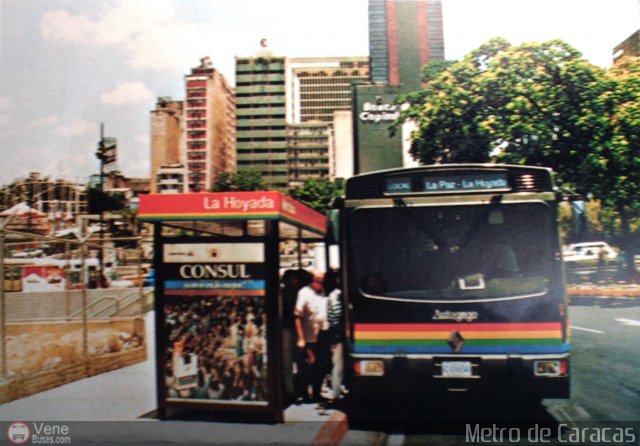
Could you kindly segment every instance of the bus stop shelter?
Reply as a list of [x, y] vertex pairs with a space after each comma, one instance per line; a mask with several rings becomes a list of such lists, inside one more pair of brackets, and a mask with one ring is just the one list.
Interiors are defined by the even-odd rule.
[[168, 409], [193, 409], [216, 412], [236, 412], [260, 414], [273, 421], [282, 422], [284, 408], [282, 346], [281, 338], [282, 304], [280, 296], [280, 266], [281, 248], [285, 241], [311, 242], [324, 240], [327, 222], [324, 215], [276, 191], [197, 193], [172, 195], [154, 194], [140, 196], [139, 220], [154, 223], [154, 246], [157, 392], [159, 415], [166, 418]]

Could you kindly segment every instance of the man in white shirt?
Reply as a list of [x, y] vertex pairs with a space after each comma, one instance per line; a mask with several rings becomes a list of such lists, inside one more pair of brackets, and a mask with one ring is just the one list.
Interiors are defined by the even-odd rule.
[[323, 286], [324, 274], [315, 270], [312, 283], [304, 287], [299, 291], [294, 311], [297, 339], [296, 344], [298, 349], [302, 351], [304, 359], [302, 363], [303, 368], [302, 373], [304, 386], [303, 391], [306, 397], [309, 384], [312, 388], [313, 401], [320, 401], [322, 381], [324, 377], [324, 369], [325, 355], [318, 340], [321, 331], [328, 329], [327, 312], [327, 300], [324, 295]]

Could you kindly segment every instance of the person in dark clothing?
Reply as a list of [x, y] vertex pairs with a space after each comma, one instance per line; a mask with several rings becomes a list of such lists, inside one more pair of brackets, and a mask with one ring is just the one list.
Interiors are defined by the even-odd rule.
[[342, 387], [344, 363], [343, 353], [344, 337], [344, 324], [341, 279], [339, 270], [330, 270], [325, 276], [324, 288], [327, 296], [327, 315], [328, 327], [326, 341], [327, 357], [331, 359], [328, 367], [328, 371], [331, 377], [331, 399], [335, 401], [340, 397], [342, 391]]
[[303, 359], [299, 357], [296, 345], [296, 334], [294, 310], [297, 298], [298, 292], [302, 287], [308, 284], [308, 279], [309, 273], [300, 269], [297, 270], [291, 269], [285, 271], [282, 278], [283, 287], [281, 291], [283, 312], [282, 315], [282, 327], [284, 378], [285, 398], [291, 401], [296, 401], [304, 397], [301, 373], [301, 362]]

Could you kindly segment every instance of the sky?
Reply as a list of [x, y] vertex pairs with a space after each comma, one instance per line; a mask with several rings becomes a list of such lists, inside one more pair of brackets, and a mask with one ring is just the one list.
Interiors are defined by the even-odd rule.
[[[277, 55], [293, 57], [368, 56], [368, 0], [0, 0], [0, 186], [36, 171], [51, 178], [87, 183], [88, 176], [99, 172], [99, 162], [95, 155], [100, 133], [100, 124], [104, 122], [105, 134], [118, 139], [118, 170], [128, 177], [148, 177], [150, 162], [150, 113], [160, 95], [184, 100], [184, 76], [205, 56], [209, 56], [215, 66], [234, 84], [235, 57], [252, 56], [259, 48], [260, 39], [266, 38], [270, 49]], [[446, 59], [457, 60], [493, 37], [502, 36], [516, 46], [524, 42], [542, 42], [559, 38], [570, 44], [592, 63], [604, 67], [610, 66], [613, 48], [640, 28], [640, 0], [442, 0]]]

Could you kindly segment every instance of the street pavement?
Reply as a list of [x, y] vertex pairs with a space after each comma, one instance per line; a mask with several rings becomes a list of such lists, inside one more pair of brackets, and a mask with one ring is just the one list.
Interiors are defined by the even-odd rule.
[[5, 439], [7, 430], [11, 423], [18, 421], [25, 422], [34, 430], [42, 421], [57, 426], [65, 425], [69, 427], [71, 444], [156, 444], [161, 443], [192, 444], [215, 444], [252, 445], [256, 444], [285, 445], [324, 445], [339, 444], [347, 429], [346, 416], [341, 412], [310, 404], [291, 405], [284, 412], [284, 423], [253, 422], [234, 419], [227, 414], [223, 419], [209, 418], [190, 418], [160, 420], [155, 417], [156, 397], [155, 363], [153, 359], [154, 345], [153, 312], [146, 315], [148, 361], [81, 380], [28, 397], [0, 405], [0, 445]]

